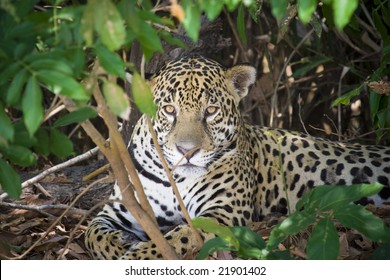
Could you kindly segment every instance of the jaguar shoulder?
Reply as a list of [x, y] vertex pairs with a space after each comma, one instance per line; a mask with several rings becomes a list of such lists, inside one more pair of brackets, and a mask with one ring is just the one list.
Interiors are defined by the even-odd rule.
[[[249, 222], [258, 220], [270, 212], [287, 213], [287, 200], [292, 209], [299, 198], [308, 190], [318, 185], [329, 184], [346, 185], [356, 183], [380, 182], [386, 186], [378, 195], [366, 198], [363, 203], [373, 202], [378, 205], [390, 199], [390, 147], [355, 145], [333, 142], [279, 129], [262, 128], [246, 124], [240, 114], [238, 107], [239, 102], [248, 92], [249, 87], [256, 81], [256, 70], [248, 65], [240, 65], [225, 69], [214, 61], [198, 56], [182, 58], [167, 64], [149, 80], [158, 109], [153, 125], [160, 145], [191, 217], [210, 217], [225, 225], [245, 225]], [[152, 141], [145, 117], [141, 117], [137, 124], [129, 144], [129, 150], [162, 232], [180, 255], [199, 246], [190, 227], [186, 225], [177, 202]], [[86, 232], [86, 246], [93, 257], [103, 259], [150, 259], [161, 258], [159, 251], [147, 237], [138, 223], [120, 202], [121, 196], [116, 185], [111, 197], [113, 202], [104, 206], [103, 210], [91, 222]], [[283, 190], [285, 181], [288, 198]], [[207, 240], [211, 235], [202, 234]]]

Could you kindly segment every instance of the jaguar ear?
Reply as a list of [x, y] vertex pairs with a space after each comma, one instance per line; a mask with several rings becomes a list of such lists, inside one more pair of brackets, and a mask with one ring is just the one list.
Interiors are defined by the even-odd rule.
[[233, 88], [233, 90], [237, 93], [238, 97], [238, 101], [239, 101], [248, 94], [249, 88], [249, 87], [255, 83], [256, 79], [257, 72], [255, 68], [253, 66], [247, 65], [237, 65], [227, 70], [226, 73], [227, 78]]

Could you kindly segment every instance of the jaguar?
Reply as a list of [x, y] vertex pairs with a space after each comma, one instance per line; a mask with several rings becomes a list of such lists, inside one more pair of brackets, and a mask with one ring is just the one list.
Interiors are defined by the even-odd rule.
[[[269, 213], [287, 214], [288, 208], [293, 209], [297, 201], [304, 193], [318, 185], [347, 185], [361, 183], [378, 182], [386, 186], [376, 195], [366, 198], [360, 202], [379, 205], [390, 200], [390, 147], [382, 146], [351, 144], [316, 138], [300, 133], [274, 128], [260, 127], [246, 123], [239, 110], [239, 103], [256, 81], [256, 68], [245, 64], [224, 68], [218, 63], [202, 56], [195, 55], [183, 57], [168, 63], [148, 80], [158, 109], [152, 121], [159, 145], [179, 190], [190, 217], [208, 217], [225, 226], [242, 226], [261, 219]], [[142, 116], [135, 127], [128, 148], [147, 196], [154, 211], [160, 230], [180, 256], [199, 247], [200, 240], [195, 237], [194, 230], [186, 223], [153, 142], [145, 116]], [[91, 222], [86, 231], [85, 246], [94, 259], [160, 259], [163, 255], [120, 201], [121, 197], [119, 188], [115, 184], [111, 199]], [[201, 233], [203, 239], [209, 239], [213, 235]]]

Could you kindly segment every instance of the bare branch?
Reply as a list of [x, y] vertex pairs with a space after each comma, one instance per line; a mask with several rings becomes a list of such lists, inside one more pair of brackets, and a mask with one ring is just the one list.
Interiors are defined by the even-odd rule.
[[[60, 164], [54, 166], [44, 171], [30, 179], [29, 179], [22, 183], [22, 188], [25, 188], [29, 186], [38, 182], [47, 176], [53, 173], [80, 162], [92, 157], [94, 155], [99, 151], [99, 147], [96, 147], [92, 149], [83, 154], [73, 158], [67, 161]], [[8, 194], [6, 193], [2, 193], [4, 194], [0, 195], [0, 200], [2, 200], [8, 196]]]

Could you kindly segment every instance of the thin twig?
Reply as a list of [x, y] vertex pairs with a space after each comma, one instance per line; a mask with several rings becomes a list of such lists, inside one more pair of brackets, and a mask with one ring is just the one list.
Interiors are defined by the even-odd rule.
[[57, 259], [58, 260], [59, 260], [63, 259], [65, 254], [66, 250], [70, 244], [70, 243], [73, 239], [73, 237], [75, 234], [77, 230], [88, 216], [96, 209], [102, 206], [108, 202], [109, 201], [101, 201], [95, 205], [87, 211], [86, 212], [81, 218], [80, 220], [71, 232], [70, 233], [67, 242], [61, 250], [60, 254]]
[[298, 113], [299, 119], [304, 130], [307, 135], [310, 135], [307, 130], [301, 115], [301, 109], [302, 111], [301, 104], [301, 99], [302, 101], [301, 96], [299, 92], [298, 103], [298, 108], [299, 106]]
[[83, 182], [88, 181], [104, 172], [109, 169], [110, 165], [111, 164], [105, 164], [105, 165], [97, 169], [83, 177], [82, 180]]
[[25, 205], [14, 203], [4, 202], [0, 202], [0, 206], [2, 206], [17, 209], [29, 210], [38, 212], [49, 217], [50, 218], [55, 218], [55, 216], [51, 214], [44, 211], [44, 210], [48, 210], [52, 209], [57, 210], [67, 210], [73, 214], [81, 215], [85, 215], [86, 211], [82, 209], [71, 207], [70, 206], [61, 204], [51, 205], [46, 204], [42, 205]]
[[[100, 148], [96, 147], [87, 152], [62, 163], [49, 168], [37, 175], [32, 178], [27, 180], [22, 183], [22, 189], [27, 187], [38, 182], [47, 176], [55, 172], [63, 169], [70, 166], [74, 165], [74, 164], [85, 160], [91, 157], [96, 154], [99, 150], [99, 149]], [[4, 194], [0, 195], [0, 200], [2, 200], [8, 196], [8, 194], [6, 193], [2, 193]]]
[[185, 206], [179, 191], [175, 182], [172, 175], [161, 149], [160, 145], [158, 143], [157, 137], [152, 125], [151, 120], [149, 116], [146, 116], [147, 121], [150, 133], [151, 133], [154, 145], [156, 149], [163, 166], [164, 169], [167, 175], [169, 181], [180, 206], [182, 212], [188, 224], [193, 230], [196, 236], [197, 240], [200, 245], [204, 243], [198, 231], [195, 229], [193, 227], [191, 218]]
[[34, 186], [38, 188], [38, 190], [42, 192], [46, 197], [52, 198], [52, 195], [38, 182], [33, 184], [35, 185]]
[[102, 181], [106, 179], [107, 178], [102, 178], [100, 179], [95, 181], [90, 184], [78, 195], [76, 197], [69, 205], [65, 210], [51, 225], [40, 237], [34, 244], [30, 246], [27, 250], [17, 257], [11, 258], [9, 259], [21, 259], [23, 258], [37, 246], [62, 219], [69, 211], [82, 196], [94, 186]]

